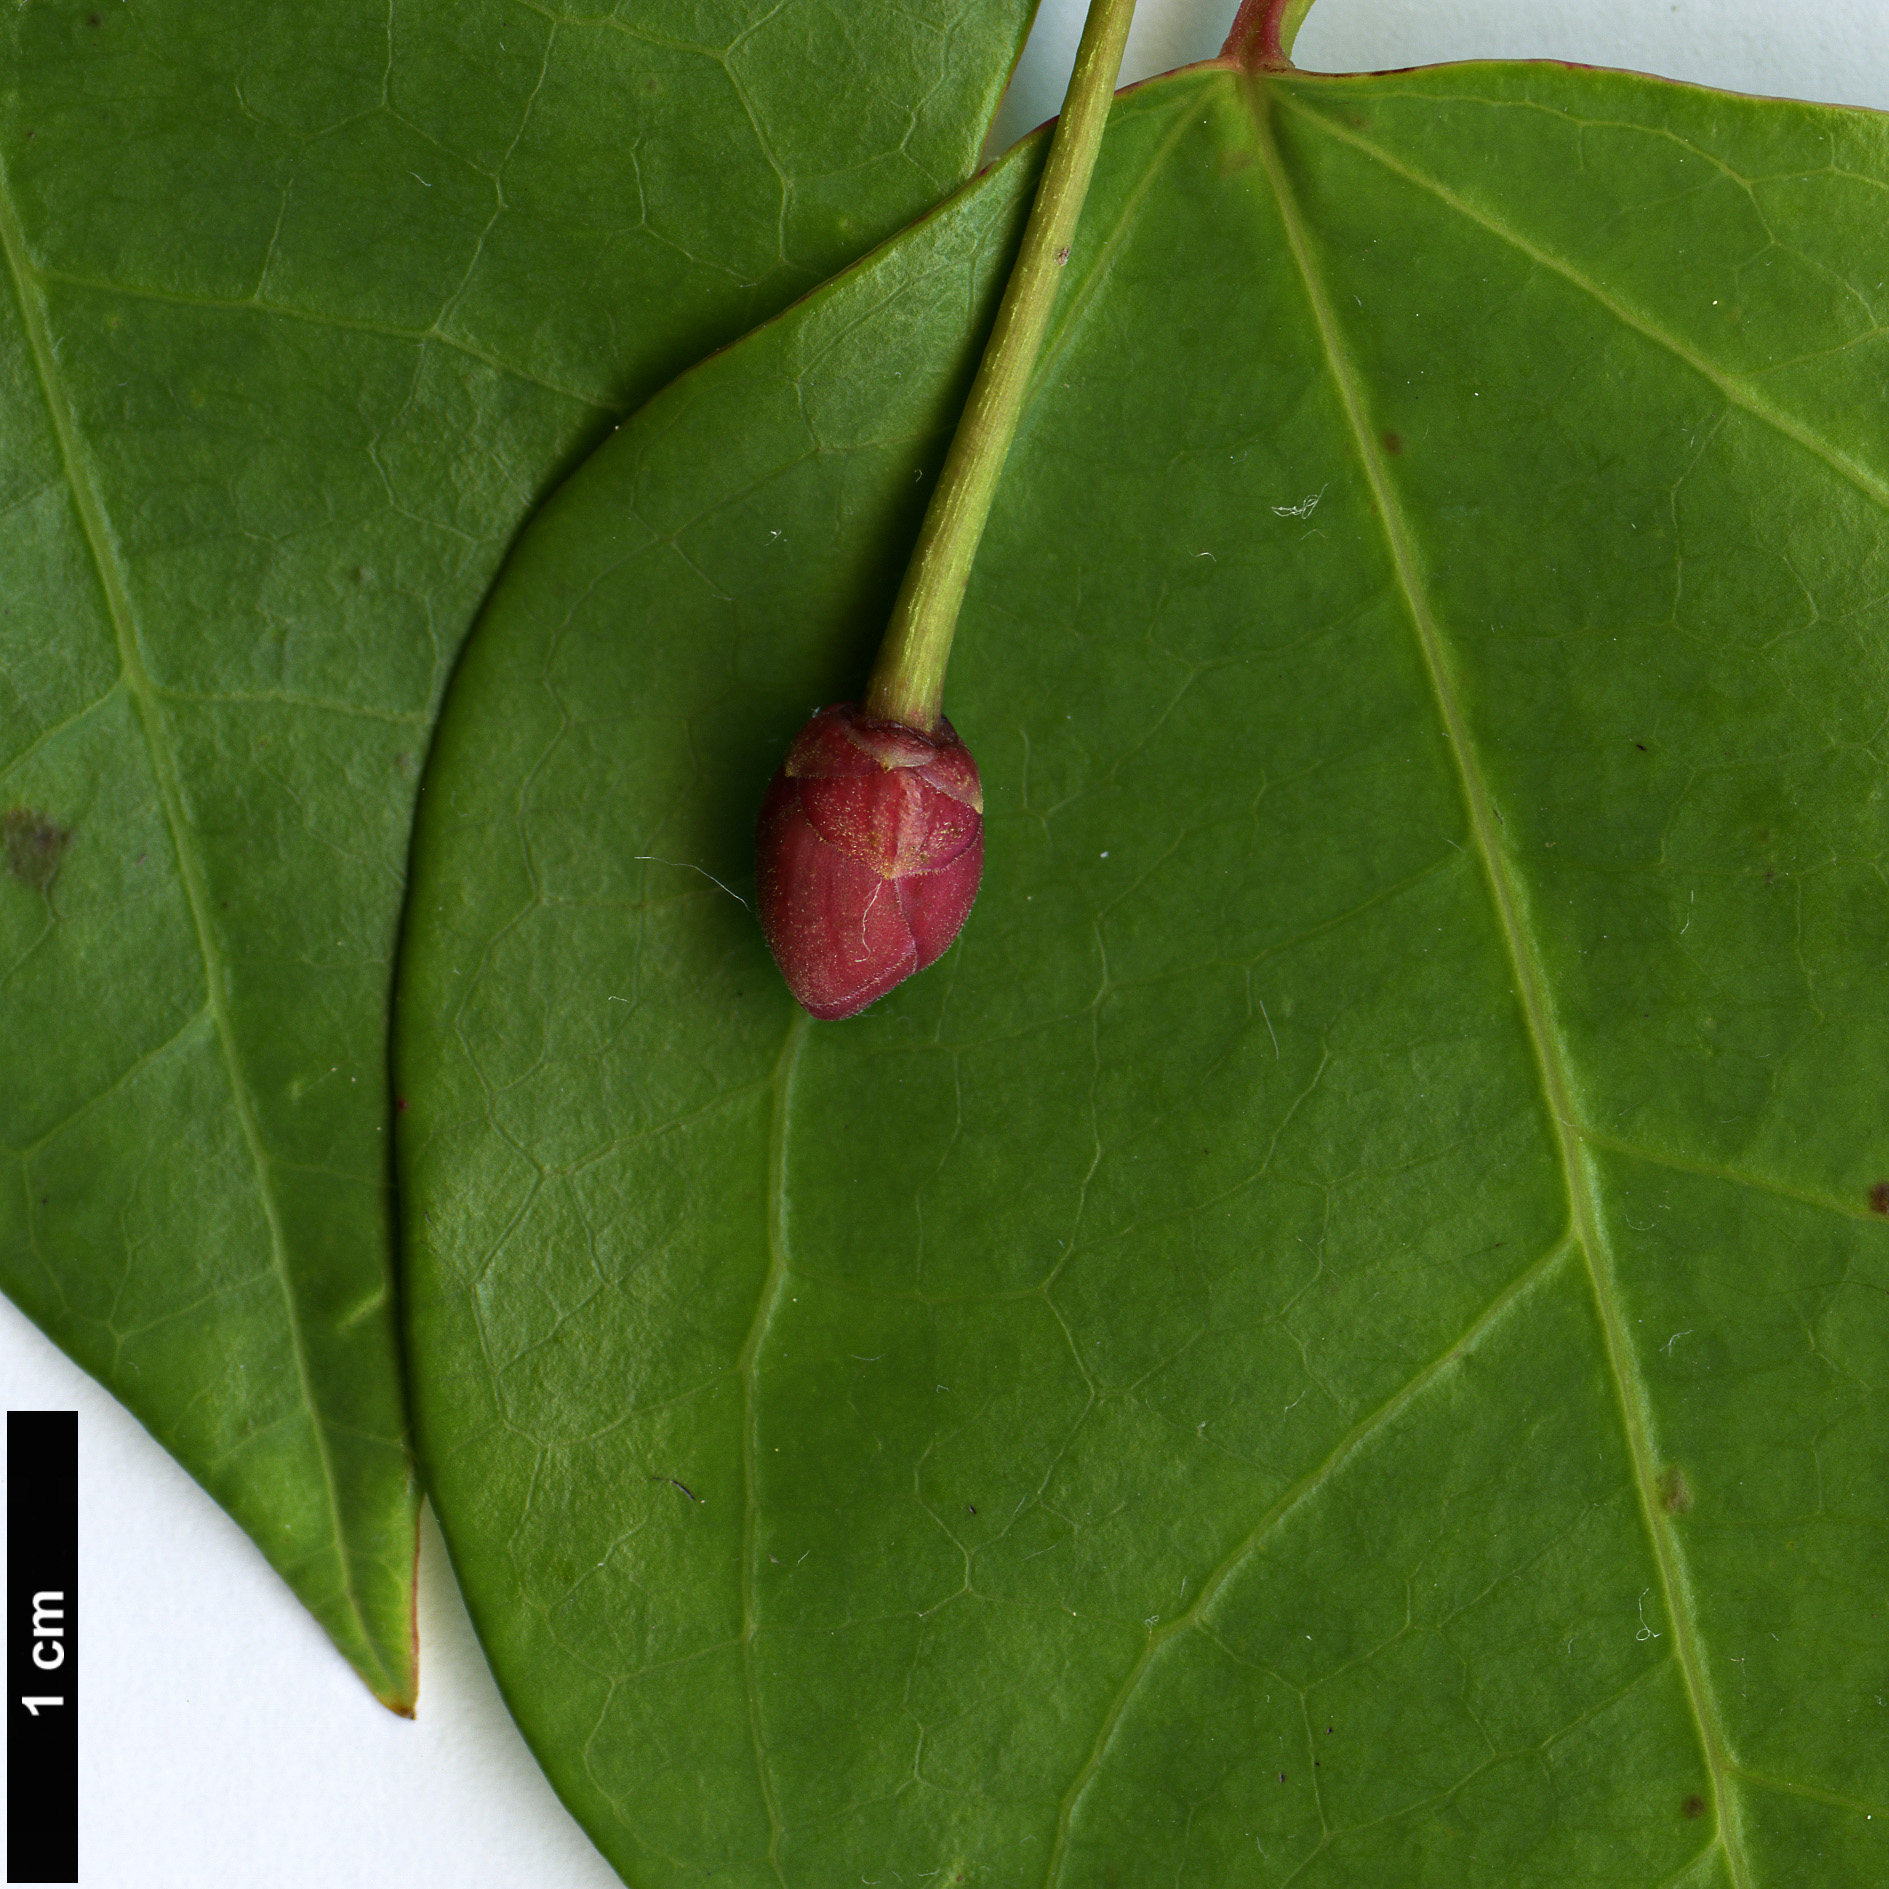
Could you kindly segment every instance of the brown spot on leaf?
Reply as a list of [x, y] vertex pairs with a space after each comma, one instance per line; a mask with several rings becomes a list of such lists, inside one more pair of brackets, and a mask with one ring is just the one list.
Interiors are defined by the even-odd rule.
[[1382, 443], [1386, 451], [1394, 456], [1402, 454], [1405, 442], [1401, 434], [1394, 431], [1387, 431], [1382, 434]]
[[14, 807], [0, 815], [0, 838], [4, 842], [5, 870], [20, 883], [41, 891], [51, 887], [72, 834], [49, 816], [32, 808]]
[[1686, 1513], [1692, 1508], [1694, 1497], [1682, 1471], [1675, 1466], [1664, 1471], [1658, 1479], [1657, 1490], [1662, 1509], [1669, 1515]]
[[1702, 1815], [1706, 1807], [1702, 1796], [1696, 1793], [1686, 1796], [1682, 1806], [1682, 1813], [1688, 1819], [1695, 1819]]
[[100, 14], [95, 12], [88, 15], [86, 23], [90, 27], [95, 29], [101, 27], [102, 21]]
[[1867, 1197], [1872, 1212], [1889, 1218], [1889, 1180], [1882, 1180], [1871, 1186]]

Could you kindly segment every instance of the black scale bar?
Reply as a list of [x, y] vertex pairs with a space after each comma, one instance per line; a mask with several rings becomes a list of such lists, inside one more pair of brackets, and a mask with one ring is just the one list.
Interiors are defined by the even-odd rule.
[[8, 1637], [7, 1884], [72, 1884], [78, 1881], [77, 1413], [69, 1411], [9, 1411], [6, 1424], [8, 1529], [6, 1627]]

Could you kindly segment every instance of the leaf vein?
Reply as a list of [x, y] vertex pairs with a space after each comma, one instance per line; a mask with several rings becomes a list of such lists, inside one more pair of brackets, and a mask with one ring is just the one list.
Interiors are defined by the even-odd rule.
[[[213, 312], [252, 315], [287, 320], [423, 346], [430, 343], [461, 354], [523, 382], [603, 414], [616, 409], [593, 393], [560, 384], [517, 366], [463, 338], [432, 328], [412, 328], [327, 312], [303, 310], [257, 297], [224, 298], [176, 293], [142, 285], [118, 283], [57, 270], [37, 270], [37, 280], [101, 295]], [[24, 257], [11, 256], [17, 277]]]
[[1388, 151], [1294, 100], [1288, 103], [1299, 117], [1377, 161], [1386, 169], [1492, 235], [1593, 300], [1618, 322], [1659, 347], [1712, 386], [1725, 400], [1817, 458], [1876, 507], [1889, 512], [1889, 484], [1807, 426], [1761, 399], [1750, 383], [1721, 368], [1608, 291], [1567, 260], [1528, 239], [1497, 216], [1480, 209], [1442, 183], [1391, 155]]
[[757, 1775], [770, 1826], [768, 1860], [772, 1874], [785, 1888], [787, 1881], [778, 1851], [784, 1826], [769, 1765], [760, 1707], [760, 1683], [755, 1644], [759, 1623], [755, 1585], [759, 1514], [758, 1479], [758, 1356], [781, 1301], [788, 1273], [786, 1158], [791, 1090], [800, 1055], [812, 1025], [808, 1015], [799, 1011], [788, 1031], [774, 1071], [774, 1097], [770, 1132], [767, 1239], [768, 1265], [752, 1323], [738, 1355], [737, 1367], [743, 1386], [743, 1509], [741, 1553], [742, 1661]]
[[1582, 1126], [1576, 1131], [1587, 1145], [1656, 1167], [1722, 1181], [1733, 1186], [1842, 1216], [1881, 1224], [1881, 1215], [1863, 1203], [1854, 1204], [1735, 1169], [1631, 1143]]
[[1101, 1767], [1114, 1734], [1162, 1645], [1193, 1627], [1212, 1633], [1211, 1605], [1267, 1536], [1348, 1462], [1363, 1445], [1484, 1336], [1572, 1250], [1576, 1242], [1571, 1232], [1557, 1241], [1498, 1292], [1468, 1326], [1385, 1399], [1357, 1421], [1320, 1460], [1271, 1503], [1237, 1545], [1202, 1582], [1192, 1605], [1152, 1632], [1140, 1658], [1116, 1692], [1084, 1764], [1061, 1801], [1056, 1836], [1045, 1879], [1046, 1889], [1056, 1889], [1062, 1878], [1073, 1816], [1085, 1791]]

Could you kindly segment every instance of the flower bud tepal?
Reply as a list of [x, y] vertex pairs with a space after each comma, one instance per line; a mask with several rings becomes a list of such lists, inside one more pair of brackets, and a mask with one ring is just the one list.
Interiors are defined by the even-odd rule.
[[852, 1016], [943, 954], [963, 926], [981, 882], [983, 859], [982, 795], [977, 766], [946, 719], [929, 734], [869, 715], [852, 703], [819, 710], [798, 734], [764, 798], [757, 824], [757, 901], [764, 934], [786, 981], [801, 1006], [823, 1021]]

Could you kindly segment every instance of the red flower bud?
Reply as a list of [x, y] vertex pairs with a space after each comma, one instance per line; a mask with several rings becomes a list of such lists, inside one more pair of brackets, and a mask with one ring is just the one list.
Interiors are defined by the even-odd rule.
[[854, 703], [820, 710], [797, 735], [764, 798], [757, 825], [757, 902], [765, 938], [794, 997], [817, 1019], [851, 1017], [943, 954], [964, 924], [980, 884], [983, 858], [982, 796], [977, 767], [947, 720], [928, 736], [902, 724], [869, 717]]

